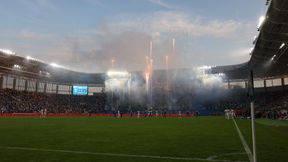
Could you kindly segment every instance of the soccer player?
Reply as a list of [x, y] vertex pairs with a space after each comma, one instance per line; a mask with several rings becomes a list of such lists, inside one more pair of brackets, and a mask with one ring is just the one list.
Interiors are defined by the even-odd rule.
[[229, 119], [230, 117], [230, 110], [228, 109], [226, 109], [224, 110], [226, 118]]
[[178, 118], [181, 118], [182, 116], [182, 114], [180, 110], [178, 113]]
[[133, 117], [133, 113], [134, 112], [130, 111], [130, 117]]
[[165, 110], [163, 113], [163, 117], [166, 117], [167, 112]]
[[44, 109], [40, 109], [40, 118], [42, 118], [44, 114]]
[[43, 111], [43, 117], [45, 118], [47, 115], [47, 111], [46, 107]]
[[234, 109], [231, 109], [230, 111], [231, 115], [230, 113], [232, 119], [235, 118], [235, 113]]
[[152, 107], [146, 112], [148, 113], [148, 117], [152, 117]]
[[4, 114], [5, 110], [5, 108], [3, 106], [1, 109], [1, 115]]
[[188, 110], [186, 113], [187, 118], [188, 117], [190, 116], [190, 112]]
[[118, 109], [117, 116], [119, 119], [121, 115], [119, 110]]
[[156, 111], [155, 114], [156, 117], [160, 116], [159, 115], [158, 111]]
[[137, 111], [137, 118], [140, 118], [140, 111]]

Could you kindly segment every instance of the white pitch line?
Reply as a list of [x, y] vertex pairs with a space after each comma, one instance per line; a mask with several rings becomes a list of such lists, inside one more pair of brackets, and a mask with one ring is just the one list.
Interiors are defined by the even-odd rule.
[[210, 156], [206, 159], [212, 160], [216, 158], [218, 158], [224, 156], [238, 155], [242, 155], [245, 154], [246, 156], [246, 152], [237, 152], [239, 153], [236, 152], [234, 153], [229, 153], [217, 155]]
[[247, 162], [245, 161], [238, 161], [224, 160], [210, 159], [198, 158], [180, 157], [161, 156], [145, 155], [139, 155], [127, 154], [109, 153], [92, 152], [80, 151], [67, 150], [49, 149], [36, 148], [24, 147], [14, 147], [4, 146], [0, 146], [0, 149], [16, 150], [31, 151], [51, 152], [63, 153], [80, 154], [96, 155], [105, 156], [124, 157], [146, 158], [157, 159], [176, 160], [195, 161], [199, 161], [218, 162]]
[[233, 121], [238, 133], [243, 146], [245, 151], [246, 151], [248, 157], [250, 162], [253, 162], [253, 156], [251, 150], [248, 145], [245, 139], [238, 126], [234, 118], [233, 117]]

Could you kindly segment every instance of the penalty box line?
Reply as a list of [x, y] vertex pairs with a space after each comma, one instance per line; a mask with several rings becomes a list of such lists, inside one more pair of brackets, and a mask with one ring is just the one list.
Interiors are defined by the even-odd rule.
[[253, 157], [252, 152], [247, 143], [244, 137], [237, 124], [234, 118], [232, 118], [233, 121], [239, 135], [241, 142], [248, 157], [250, 162], [253, 162]]
[[218, 162], [247, 162], [245, 161], [237, 161], [212, 159], [197, 158], [181, 157], [160, 156], [146, 155], [138, 155], [128, 154], [110, 153], [91, 152], [81, 151], [66, 150], [52, 149], [35, 148], [25, 147], [14, 147], [4, 146], [0, 146], [0, 149], [14, 150], [31, 151], [48, 152], [63, 153], [78, 154], [95, 155], [104, 156], [123, 157], [145, 158], [156, 159], [176, 160], [195, 161], [199, 161]]

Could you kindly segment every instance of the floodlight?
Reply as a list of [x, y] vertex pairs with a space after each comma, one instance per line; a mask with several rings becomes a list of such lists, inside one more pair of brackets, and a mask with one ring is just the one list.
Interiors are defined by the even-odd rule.
[[273, 55], [271, 59], [272, 60], [274, 60], [276, 56], [277, 55]]
[[107, 76], [112, 77], [129, 77], [129, 73], [126, 71], [108, 71], [107, 74]]
[[218, 73], [218, 76], [225, 76], [225, 74], [223, 73]]
[[260, 30], [265, 20], [265, 16], [261, 16], [259, 19], [259, 22], [257, 27], [259, 32], [259, 30]]
[[55, 68], [68, 69], [68, 68], [61, 65], [57, 64], [53, 62], [49, 64], [51, 66]]
[[285, 43], [282, 43], [279, 48], [280, 49], [282, 49], [285, 45]]
[[249, 54], [249, 55], [253, 55], [252, 54], [254, 50], [254, 47], [252, 47], [251, 49], [250, 47]]
[[29, 56], [26, 56], [27, 61], [28, 60], [29, 60], [33, 59]]
[[61, 67], [61, 66], [55, 63], [50, 63], [50, 66], [55, 67]]
[[258, 37], [259, 36], [254, 36], [253, 40], [253, 44], [256, 44]]
[[0, 53], [1, 52], [8, 55], [15, 55], [16, 53], [8, 49], [0, 49]]
[[204, 66], [206, 65], [198, 67], [199, 70], [202, 70], [211, 69], [211, 66]]
[[22, 67], [20, 65], [16, 64], [14, 64], [13, 69], [20, 70]]
[[49, 77], [50, 75], [50, 73], [45, 71], [41, 71], [40, 69], [39, 73], [40, 75], [44, 75]]

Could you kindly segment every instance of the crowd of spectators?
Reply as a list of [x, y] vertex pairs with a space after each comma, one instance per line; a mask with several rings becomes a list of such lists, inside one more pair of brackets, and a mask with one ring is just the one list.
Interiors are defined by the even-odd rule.
[[48, 113], [95, 113], [104, 111], [106, 98], [104, 93], [96, 94], [92, 96], [84, 95], [83, 96], [77, 95], [69, 95], [55, 94], [41, 93], [22, 91], [18, 91], [10, 89], [0, 89], [0, 105], [1, 113], [38, 113], [41, 109], [46, 109]]
[[288, 120], [288, 93], [286, 92], [269, 92], [271, 93], [267, 93], [264, 95], [260, 95], [256, 96], [256, 101], [255, 99], [256, 105], [256, 117], [263, 118], [273, 119], [284, 120]]
[[[255, 114], [256, 118], [262, 118], [282, 120], [288, 120], [288, 92], [281, 91], [277, 91], [275, 92], [259, 92], [254, 95], [255, 103]], [[212, 111], [219, 112], [224, 112], [225, 109], [233, 109], [234, 112], [236, 117], [250, 117], [250, 99], [246, 92], [244, 91], [237, 91], [237, 93], [231, 93], [221, 99], [212, 101], [213, 102], [208, 102], [204, 103], [204, 107], [209, 110]]]
[[224, 111], [225, 110], [229, 109], [233, 109], [235, 113], [236, 116], [242, 116], [244, 117], [249, 116], [249, 111], [248, 113], [247, 109], [249, 106], [249, 101], [245, 90], [239, 90], [235, 91], [231, 91], [230, 93], [227, 93], [221, 97], [208, 101], [206, 101], [202, 102], [204, 108], [208, 110], [209, 111], [214, 112], [215, 115], [219, 114], [223, 115]]
[[[58, 94], [40, 93], [14, 90], [10, 89], [0, 89], [0, 113], [39, 113], [41, 109], [46, 109], [48, 113], [105, 113], [105, 107], [107, 107], [106, 100], [106, 96], [104, 92], [92, 95], [93, 96], [85, 95], [70, 95]], [[255, 95], [255, 113], [257, 118], [264, 118], [284, 120], [288, 120], [288, 92], [262, 92]], [[194, 111], [199, 110], [203, 108], [208, 111], [216, 114], [223, 114], [225, 109], [233, 109], [236, 116], [246, 117], [250, 117], [250, 107], [249, 100], [246, 93], [242, 92], [232, 93], [216, 100], [210, 101], [204, 100], [196, 105], [200, 107]], [[125, 106], [121, 112], [128, 112], [132, 110], [131, 105], [129, 106]], [[183, 113], [191, 110], [181, 110]]]

